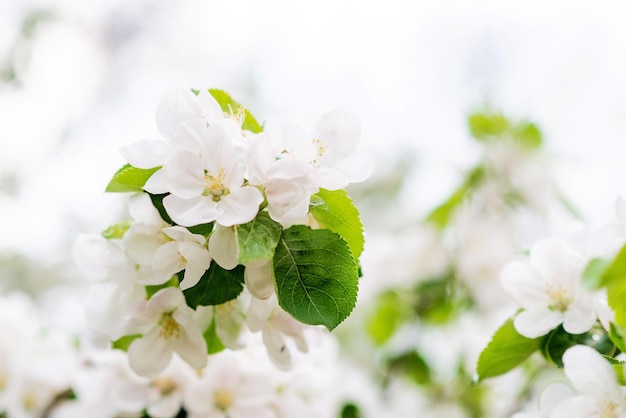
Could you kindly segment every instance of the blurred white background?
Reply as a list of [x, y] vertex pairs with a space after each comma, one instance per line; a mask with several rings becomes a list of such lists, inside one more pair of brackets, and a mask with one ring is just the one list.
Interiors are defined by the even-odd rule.
[[[289, 121], [311, 126], [322, 112], [339, 106], [357, 113], [363, 124], [363, 146], [376, 162], [375, 174], [393, 172], [401, 154], [416, 168], [404, 186], [400, 212], [423, 214], [449, 193], [462, 172], [478, 155], [465, 123], [468, 112], [488, 105], [514, 118], [535, 120], [544, 132], [546, 146], [554, 157], [555, 174], [563, 190], [593, 226], [603, 223], [612, 215], [615, 197], [626, 190], [626, 25], [626, 8], [621, 1], [402, 1], [321, 0], [314, 2], [236, 0], [232, 1], [1, 0], [0, 7], [0, 212], [4, 224], [0, 236], [0, 254], [24, 256], [54, 270], [69, 264], [71, 245], [77, 233], [98, 232], [119, 219], [123, 210], [121, 197], [102, 193], [112, 174], [124, 163], [118, 147], [140, 139], [158, 136], [153, 114], [161, 93], [172, 86], [226, 89], [271, 130]], [[66, 317], [80, 318], [68, 303]]]

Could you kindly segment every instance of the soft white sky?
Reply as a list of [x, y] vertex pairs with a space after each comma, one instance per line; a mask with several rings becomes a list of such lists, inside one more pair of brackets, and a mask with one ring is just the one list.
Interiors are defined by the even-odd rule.
[[[236, 0], [232, 1], [155, 1], [1, 0], [0, 5], [0, 63], [13, 56], [24, 86], [19, 88], [0, 86], [0, 174], [12, 173], [19, 180], [20, 191], [13, 195], [0, 189], [0, 210], [7, 223], [0, 237], [0, 249], [13, 249], [47, 257], [64, 257], [75, 232], [98, 231], [119, 216], [119, 197], [101, 193], [111, 175], [123, 163], [118, 146], [157, 135], [153, 114], [160, 94], [171, 86], [224, 88], [245, 104], [271, 129], [289, 120], [311, 125], [320, 114], [334, 107], [345, 107], [358, 114], [363, 123], [364, 147], [378, 161], [381, 172], [397, 152], [412, 152], [421, 169], [408, 189], [405, 211], [425, 210], [448, 192], [460, 169], [473, 161], [477, 151], [467, 136], [464, 120], [468, 111], [486, 102], [512, 116], [537, 120], [546, 134], [546, 145], [557, 158], [557, 174], [565, 191], [596, 226], [611, 214], [615, 195], [626, 191], [626, 165], [622, 163], [626, 149], [626, 9], [621, 1], [414, 1], [390, 0], [382, 2], [323, 0], [313, 2]], [[39, 25], [29, 41], [17, 38], [22, 19], [29, 10], [53, 10], [53, 18]]]

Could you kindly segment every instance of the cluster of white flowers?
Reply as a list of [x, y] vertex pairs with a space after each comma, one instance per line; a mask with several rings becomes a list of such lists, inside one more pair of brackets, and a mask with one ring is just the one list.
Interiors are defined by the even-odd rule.
[[[114, 232], [105, 236], [81, 236], [74, 246], [74, 259], [94, 282], [86, 302], [88, 326], [115, 341], [123, 337], [134, 338], [128, 352], [131, 367], [140, 375], [153, 376], [165, 370], [175, 352], [195, 369], [206, 367], [208, 352], [218, 351], [211, 344], [236, 349], [244, 348], [247, 331], [261, 332], [273, 363], [283, 369], [290, 369], [292, 361], [287, 339], [292, 340], [299, 351], [308, 351], [304, 325], [281, 309], [276, 293], [271, 259], [255, 259], [241, 262], [235, 229], [239, 225], [249, 223], [263, 212], [282, 229], [300, 224], [320, 227], [309, 214], [312, 195], [321, 189], [338, 190], [353, 182], [364, 180], [369, 174], [369, 166], [354, 154], [360, 138], [360, 126], [356, 117], [346, 111], [336, 110], [323, 115], [310, 133], [296, 126], [285, 126], [281, 140], [276, 143], [257, 126], [257, 134], [245, 129], [252, 119], [246, 108], [229, 106], [225, 112], [210, 92], [174, 91], [165, 94], [157, 109], [157, 125], [164, 139], [143, 140], [123, 148], [122, 153], [133, 170], [149, 175], [142, 191], [130, 195], [128, 208], [133, 221], [112, 227]], [[217, 277], [237, 268], [243, 270], [243, 283], [233, 283], [235, 290], [218, 302], [189, 303], [183, 291], [193, 289], [205, 275], [205, 283], [213, 282], [213, 289], [228, 291], [230, 277]], [[206, 278], [210, 268], [216, 273]], [[271, 239], [261, 234], [260, 240]]]
[[317, 341], [318, 352], [302, 357], [299, 367], [287, 372], [278, 370], [264, 353], [262, 338], [252, 338], [245, 350], [221, 352], [209, 357], [204, 353], [206, 365], [200, 368], [192, 367], [175, 354], [163, 371], [150, 377], [138, 376], [129, 365], [126, 354], [120, 350], [94, 346], [87, 337], [75, 336], [43, 323], [33, 300], [22, 294], [15, 293], [0, 297], [0, 326], [3, 332], [0, 339], [0, 416], [15, 418], [85, 418], [141, 417], [168, 418], [179, 416], [183, 410], [187, 417], [206, 418], [247, 417], [267, 418], [310, 417], [334, 417], [344, 404], [359, 395], [359, 391], [343, 385], [354, 385], [354, 371], [338, 363], [336, 341], [327, 335]]

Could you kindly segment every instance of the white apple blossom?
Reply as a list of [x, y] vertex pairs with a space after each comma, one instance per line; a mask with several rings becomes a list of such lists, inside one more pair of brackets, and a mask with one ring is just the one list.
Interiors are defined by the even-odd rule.
[[275, 418], [276, 414], [270, 404], [276, 393], [278, 385], [272, 385], [272, 376], [256, 372], [252, 369], [247, 368], [235, 352], [222, 352], [210, 360], [200, 379], [191, 384], [185, 395], [185, 406], [191, 418]]
[[305, 325], [292, 317], [279, 306], [276, 294], [270, 297], [262, 300], [253, 297], [247, 312], [247, 322], [249, 329], [253, 332], [262, 332], [263, 341], [267, 348], [270, 357], [273, 363], [278, 367], [284, 370], [289, 370], [292, 364], [291, 355], [289, 349], [285, 340], [285, 336], [290, 337], [295, 343], [299, 351], [304, 352], [308, 352], [308, 344], [304, 334]]
[[308, 133], [298, 126], [288, 125], [283, 129], [283, 139], [286, 153], [293, 158], [311, 163], [313, 167], [317, 185], [328, 190], [334, 190], [342, 188], [349, 184], [363, 181], [371, 174], [371, 167], [367, 159], [355, 153], [360, 140], [361, 133], [360, 122], [353, 114], [344, 110], [336, 109], [326, 113], [319, 118], [312, 133]]
[[524, 310], [515, 317], [514, 324], [516, 329], [520, 334], [529, 338], [534, 338], [544, 335], [561, 324], [568, 333], [579, 334], [588, 331], [596, 321], [596, 317], [592, 295], [582, 287], [580, 275], [585, 264], [583, 257], [556, 239], [543, 239], [534, 244], [530, 251], [529, 261], [513, 261], [507, 264], [502, 271], [501, 282], [504, 289]]
[[258, 189], [244, 184], [245, 166], [238, 161], [236, 144], [242, 136], [239, 128], [231, 119], [223, 122], [205, 126], [194, 125], [190, 128], [202, 142], [199, 152], [181, 151], [173, 155], [163, 166], [164, 177], [170, 194], [164, 198], [163, 203], [172, 220], [183, 226], [192, 226], [217, 221], [220, 225], [229, 226], [249, 222], [256, 216], [263, 198]]
[[185, 299], [180, 289], [173, 287], [169, 287], [160, 290], [151, 297], [145, 304], [133, 317], [129, 324], [128, 329], [130, 333], [139, 333], [143, 335], [131, 343], [128, 353], [131, 366], [136, 373], [143, 376], [154, 376], [166, 368], [170, 362], [173, 352], [177, 353], [194, 368], [202, 368], [206, 363], [207, 347], [200, 328], [193, 318], [194, 311], [186, 304]]
[[217, 224], [215, 229], [209, 239], [209, 252], [214, 261], [221, 267], [227, 270], [233, 270], [238, 264], [238, 251], [237, 238], [233, 227], [228, 227]]
[[626, 391], [617, 381], [615, 372], [607, 360], [593, 348], [581, 345], [577, 345], [568, 349], [563, 356], [564, 370], [566, 375], [580, 395], [566, 399], [556, 405], [554, 411], [550, 414], [550, 418], [588, 418], [592, 417], [605, 418], [618, 418], [626, 416]]
[[164, 234], [173, 240], [161, 246], [156, 252], [154, 256], [153, 268], [158, 271], [163, 271], [168, 273], [170, 277], [174, 274], [184, 269], [184, 277], [180, 284], [180, 288], [184, 290], [196, 285], [202, 276], [208, 269], [212, 259], [206, 246], [206, 240], [204, 236], [197, 234], [193, 234], [185, 228], [178, 226], [174, 226], [162, 229]]
[[260, 299], [267, 299], [274, 294], [274, 286], [272, 262], [271, 260], [259, 260], [255, 261], [252, 261], [245, 264], [244, 281], [247, 289], [253, 297]]
[[319, 190], [313, 175], [313, 169], [309, 162], [301, 159], [289, 158], [277, 158], [277, 154], [272, 148], [270, 138], [265, 135], [248, 135], [249, 143], [248, 155], [249, 179], [251, 184], [263, 186], [267, 203], [268, 212], [271, 218], [287, 228], [304, 217], [308, 212], [311, 195]]

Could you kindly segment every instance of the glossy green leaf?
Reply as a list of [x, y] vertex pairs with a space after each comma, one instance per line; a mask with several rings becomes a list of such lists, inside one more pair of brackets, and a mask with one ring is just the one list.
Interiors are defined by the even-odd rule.
[[187, 303], [190, 307], [195, 308], [200, 305], [205, 306], [210, 306], [224, 303], [234, 299], [242, 292], [244, 279], [244, 267], [239, 265], [232, 270], [225, 270], [212, 260], [209, 268], [196, 285], [183, 291]]
[[270, 218], [268, 212], [262, 211], [252, 221], [245, 224], [235, 226], [235, 231], [237, 239], [238, 256], [238, 260], [240, 264], [258, 260], [271, 260], [274, 256], [274, 252], [280, 238], [282, 229], [281, 225]]
[[317, 221], [326, 228], [337, 233], [347, 242], [351, 249], [355, 259], [359, 259], [364, 247], [364, 234], [363, 225], [360, 219], [358, 210], [345, 190], [341, 190], [329, 191], [321, 188], [313, 200], [316, 204], [311, 208], [310, 212]]
[[115, 173], [105, 190], [107, 192], [139, 192], [143, 191], [143, 187], [152, 174], [161, 168], [157, 167], [149, 169], [142, 169], [134, 167], [129, 164], [126, 164]]
[[575, 345], [581, 344], [589, 346], [595, 349], [599, 352], [604, 355], [612, 356], [615, 352], [615, 346], [610, 339], [608, 335], [603, 329], [594, 327], [588, 332], [580, 334], [571, 334], [564, 330], [562, 326], [551, 331], [544, 339], [542, 346], [542, 353], [546, 359], [551, 361], [559, 367], [563, 367], [562, 355], [570, 348]]
[[273, 262], [278, 300], [281, 307], [301, 322], [312, 325], [323, 325], [331, 331], [348, 316], [355, 306], [358, 286], [358, 274], [356, 262], [348, 245], [339, 235], [331, 231], [323, 229], [314, 230], [306, 226], [297, 225], [284, 230], [276, 248]]
[[216, 89], [209, 89], [209, 92], [216, 100], [220, 104], [222, 111], [235, 117], [243, 117], [242, 129], [255, 133], [263, 132], [263, 128], [249, 111], [249, 110], [231, 98], [229, 94], [222, 90]]
[[609, 286], [616, 283], [626, 282], [626, 245], [624, 245], [619, 252], [606, 269], [603, 273], [600, 280], [599, 287], [605, 286]]
[[421, 385], [427, 384], [431, 382], [431, 371], [429, 366], [420, 354], [416, 351], [410, 351], [392, 359], [390, 362], [390, 369], [396, 373], [400, 373], [411, 380], [416, 384]]
[[517, 367], [541, 347], [543, 338], [529, 339], [519, 334], [516, 330], [513, 323], [513, 319], [509, 319], [496, 331], [491, 340], [484, 350], [480, 354], [477, 366], [477, 376], [478, 380], [498, 376], [508, 372]]
[[610, 323], [609, 332], [609, 337], [612, 342], [620, 351], [626, 353], [626, 341], [623, 336], [626, 335], [626, 329], [614, 323]]

